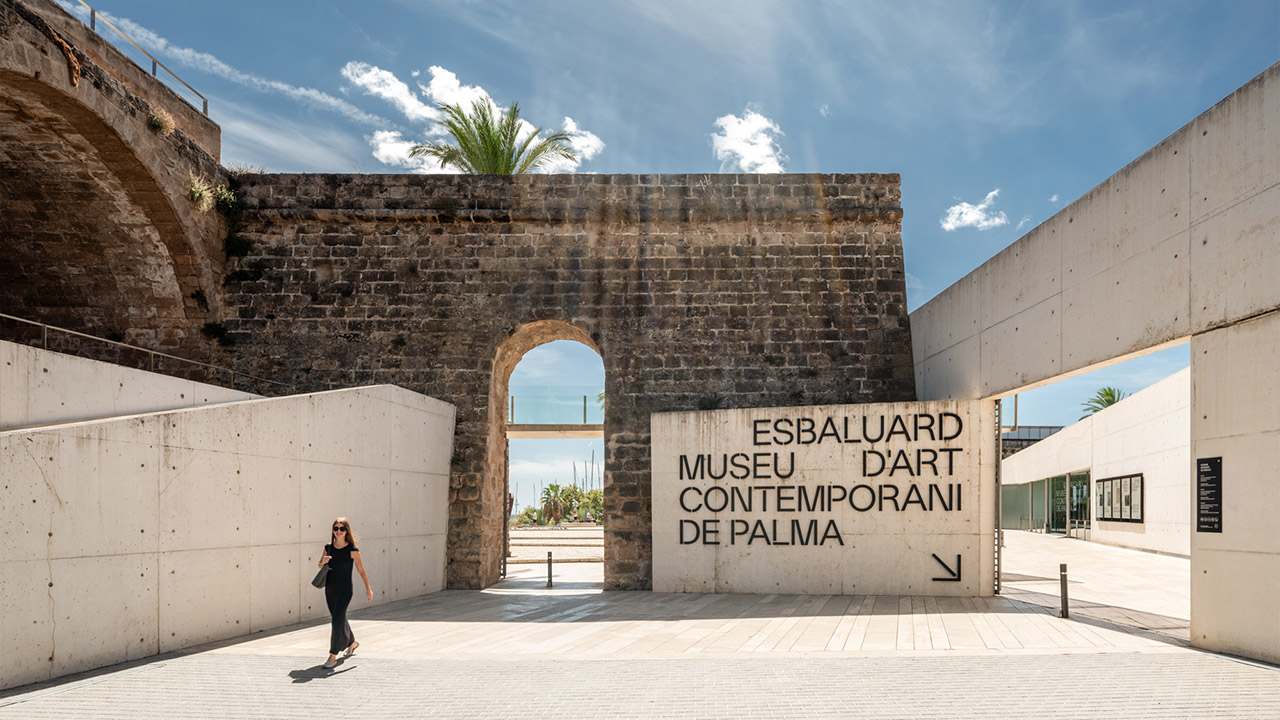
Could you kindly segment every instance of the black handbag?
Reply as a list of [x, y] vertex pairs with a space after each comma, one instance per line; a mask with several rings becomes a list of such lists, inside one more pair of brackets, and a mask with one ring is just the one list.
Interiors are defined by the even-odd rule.
[[322, 566], [317, 574], [311, 582], [312, 585], [317, 588], [322, 588], [325, 586], [330, 569], [330, 567], [327, 563]]

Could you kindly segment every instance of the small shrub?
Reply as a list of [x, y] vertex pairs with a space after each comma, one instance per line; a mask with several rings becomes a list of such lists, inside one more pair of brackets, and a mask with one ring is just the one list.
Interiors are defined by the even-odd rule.
[[172, 116], [165, 110], [161, 108], [157, 108], [152, 110], [148, 117], [147, 123], [149, 128], [161, 137], [168, 137], [175, 131], [176, 125]]
[[406, 346], [408, 342], [406, 337], [403, 335], [398, 335], [391, 341], [391, 345], [396, 348], [402, 348]]
[[264, 174], [269, 171], [264, 167], [241, 162], [225, 167], [227, 171], [232, 178], [237, 179], [244, 175], [255, 174]]
[[213, 188], [213, 192], [217, 209], [225, 215], [233, 215], [239, 210], [239, 202], [237, 192], [228, 186], [219, 184]]
[[201, 290], [195, 290], [190, 295], [191, 299], [195, 300], [203, 309], [208, 310], [208, 301], [205, 293]]
[[199, 212], [206, 213], [214, 207], [216, 200], [213, 188], [210, 181], [206, 176], [189, 173], [188, 197], [195, 205]]

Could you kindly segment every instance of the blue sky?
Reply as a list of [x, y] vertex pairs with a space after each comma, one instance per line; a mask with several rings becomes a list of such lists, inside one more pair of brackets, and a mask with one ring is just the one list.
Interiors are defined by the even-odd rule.
[[[1120, 2], [850, 2], [638, 0], [332, 2], [177, 2], [104, 0], [100, 9], [206, 96], [223, 133], [223, 161], [281, 171], [368, 172], [431, 171], [404, 156], [410, 143], [436, 138], [433, 102], [488, 98], [503, 106], [518, 100], [525, 118], [537, 126], [571, 130], [584, 160], [557, 171], [632, 173], [778, 171], [901, 172], [909, 308], [917, 307], [1280, 59], [1280, 0]], [[1132, 392], [1187, 365], [1186, 346], [1026, 393], [1020, 411], [1023, 424], [1065, 424], [1079, 417], [1079, 403], [1100, 385], [1117, 384]], [[563, 365], [578, 386], [576, 359]]]

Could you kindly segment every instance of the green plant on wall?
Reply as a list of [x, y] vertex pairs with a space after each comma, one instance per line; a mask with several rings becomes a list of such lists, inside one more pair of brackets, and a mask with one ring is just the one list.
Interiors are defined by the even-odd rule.
[[175, 131], [176, 125], [172, 116], [165, 110], [161, 108], [156, 108], [149, 114], [147, 122], [150, 129], [158, 135], [162, 137], [167, 137]]
[[188, 196], [199, 212], [204, 213], [212, 209], [215, 203], [215, 198], [211, 182], [208, 177], [203, 174], [199, 175], [189, 172]]

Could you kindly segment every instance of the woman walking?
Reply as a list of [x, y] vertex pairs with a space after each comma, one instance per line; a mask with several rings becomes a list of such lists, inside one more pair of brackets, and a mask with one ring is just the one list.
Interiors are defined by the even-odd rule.
[[356, 567], [364, 582], [367, 599], [372, 602], [373, 593], [356, 544], [356, 538], [346, 517], [338, 517], [333, 523], [330, 543], [326, 545], [318, 565], [329, 564], [330, 569], [325, 586], [325, 596], [332, 620], [331, 637], [328, 660], [322, 666], [327, 669], [335, 667], [338, 653], [343, 653], [345, 658], [353, 655], [359, 645], [346, 618], [346, 612], [353, 595], [352, 566]]

